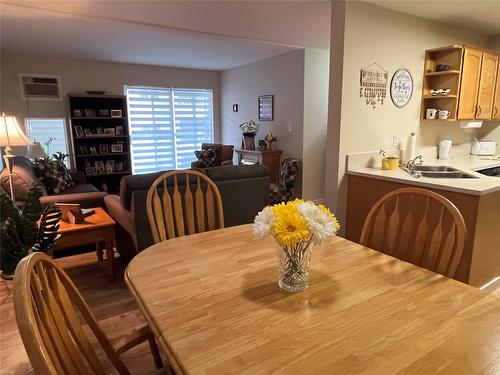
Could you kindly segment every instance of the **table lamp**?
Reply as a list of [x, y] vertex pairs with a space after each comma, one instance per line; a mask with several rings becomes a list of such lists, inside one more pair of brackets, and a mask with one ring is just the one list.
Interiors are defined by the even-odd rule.
[[12, 154], [12, 146], [30, 146], [32, 143], [20, 127], [15, 116], [7, 116], [3, 112], [0, 121], [0, 147], [5, 147], [4, 156], [5, 165], [6, 165], [9, 176], [9, 181], [11, 197], [13, 203], [15, 201], [12, 177], [12, 170], [14, 154]]
[[43, 158], [47, 156], [47, 155], [39, 142], [33, 142], [33, 144], [29, 146], [28, 145], [28, 150], [26, 156], [26, 158], [30, 159], [35, 158]]

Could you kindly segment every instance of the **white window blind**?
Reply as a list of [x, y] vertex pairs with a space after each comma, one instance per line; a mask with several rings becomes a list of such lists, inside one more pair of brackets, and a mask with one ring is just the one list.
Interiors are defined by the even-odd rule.
[[213, 95], [211, 90], [158, 88], [126, 86], [131, 141], [132, 161], [133, 174], [147, 173], [172, 169], [184, 169], [190, 167], [192, 161], [196, 160], [194, 151], [201, 148], [201, 143], [213, 141]]

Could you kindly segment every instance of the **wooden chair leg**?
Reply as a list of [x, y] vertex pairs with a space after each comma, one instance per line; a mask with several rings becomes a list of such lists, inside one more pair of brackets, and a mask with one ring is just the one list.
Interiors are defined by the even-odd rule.
[[163, 367], [163, 363], [161, 357], [157, 344], [154, 337], [152, 336], [148, 338], [149, 345], [152, 353], [155, 365], [157, 369], [161, 369]]

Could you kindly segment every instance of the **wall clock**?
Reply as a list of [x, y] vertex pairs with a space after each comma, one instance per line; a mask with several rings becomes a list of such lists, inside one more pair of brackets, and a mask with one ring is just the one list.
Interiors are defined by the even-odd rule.
[[408, 104], [412, 96], [413, 90], [413, 80], [410, 72], [406, 69], [398, 69], [394, 74], [391, 81], [390, 89], [391, 99], [393, 103], [396, 107], [401, 108]]

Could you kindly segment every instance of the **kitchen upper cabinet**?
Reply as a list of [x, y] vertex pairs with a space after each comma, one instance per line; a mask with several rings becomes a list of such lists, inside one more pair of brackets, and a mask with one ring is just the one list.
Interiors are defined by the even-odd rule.
[[476, 115], [480, 80], [481, 76], [481, 69], [483, 52], [479, 49], [466, 47], [464, 50], [463, 59], [463, 64], [461, 78], [461, 86], [460, 91], [458, 112], [457, 119], [474, 119]]
[[492, 116], [493, 119], [499, 119], [500, 121], [500, 57], [497, 69], [496, 87], [494, 100]]
[[481, 69], [481, 73], [479, 85], [476, 115], [476, 119], [491, 119], [493, 116], [493, 112], [495, 92], [495, 86], [497, 79], [498, 63], [499, 57], [493, 53], [483, 52]]

